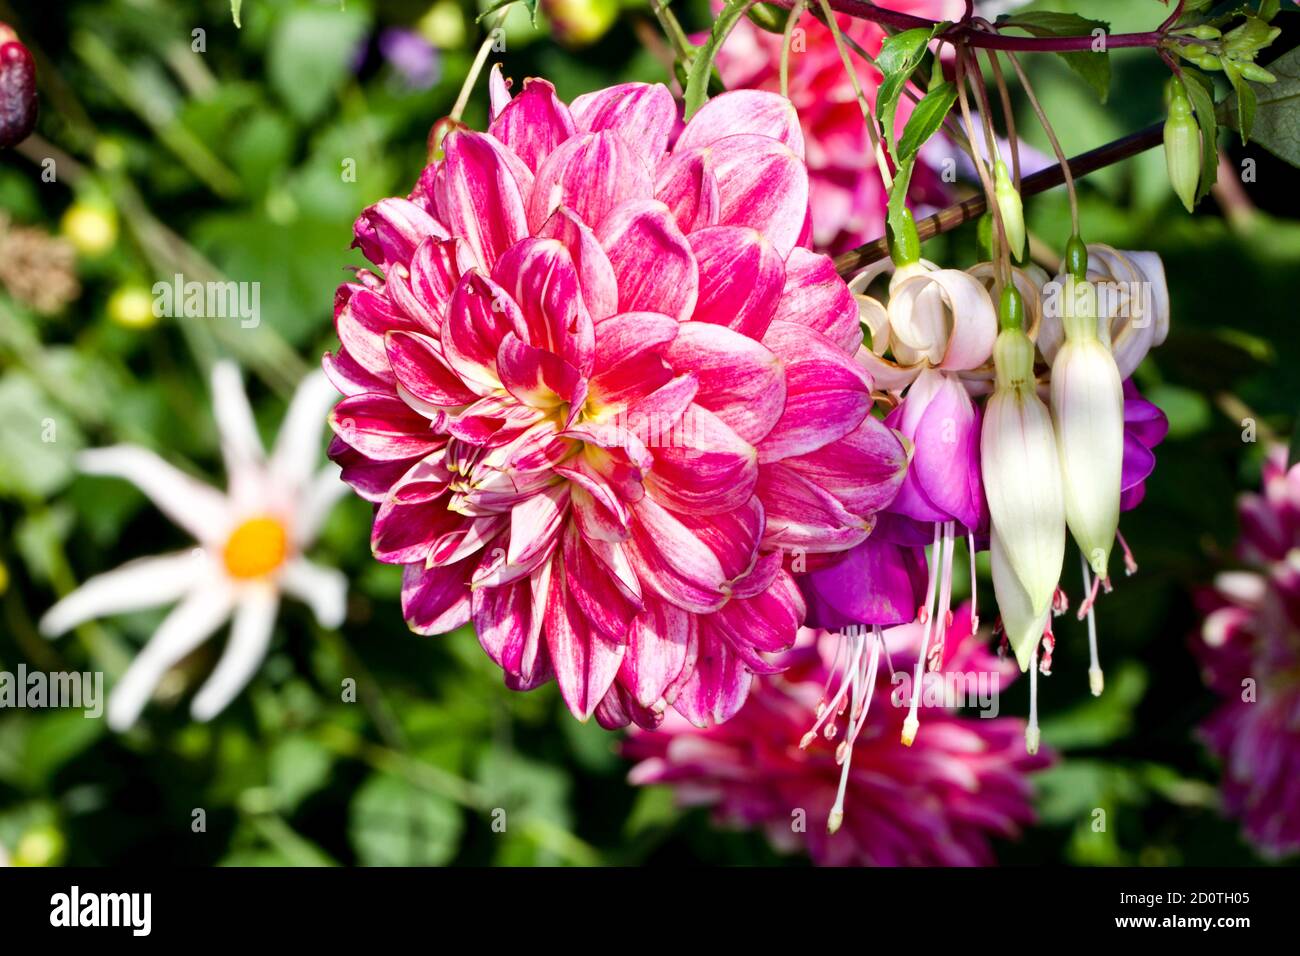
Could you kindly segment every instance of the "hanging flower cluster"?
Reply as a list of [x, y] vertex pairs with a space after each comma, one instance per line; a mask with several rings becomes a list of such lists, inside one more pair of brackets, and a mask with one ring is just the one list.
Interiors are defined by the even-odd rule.
[[1235, 554], [1242, 568], [1218, 575], [1214, 590], [1200, 596], [1206, 619], [1193, 645], [1206, 681], [1223, 703], [1199, 729], [1202, 737], [1223, 762], [1223, 788], [1227, 811], [1242, 820], [1247, 837], [1263, 851], [1275, 857], [1300, 852], [1300, 695], [1300, 642], [1300, 465], [1287, 466], [1287, 449], [1276, 447], [1264, 463], [1262, 492], [1243, 496], [1239, 506], [1241, 537]]
[[555, 678], [573, 715], [609, 726], [658, 724], [669, 705], [700, 726], [732, 717], [744, 701], [753, 675], [778, 669], [766, 655], [791, 647], [806, 610], [793, 576], [811, 557], [850, 549], [869, 537], [877, 512], [894, 497], [906, 469], [906, 444], [872, 412], [872, 375], [854, 358], [862, 343], [857, 307], [828, 258], [808, 250], [809, 211], [803, 135], [790, 102], [769, 92], [737, 90], [714, 98], [677, 133], [678, 108], [666, 87], [629, 83], [563, 103], [548, 82], [530, 79], [516, 97], [494, 72], [489, 131], [452, 130], [409, 198], [384, 199], [357, 219], [356, 243], [377, 269], [340, 288], [335, 305], [340, 346], [325, 368], [344, 397], [330, 417], [336, 436], [331, 452], [354, 490], [377, 505], [371, 544], [378, 560], [404, 566], [403, 609], [410, 628], [423, 635], [449, 631], [472, 620], [480, 642], [514, 689], [529, 689]]

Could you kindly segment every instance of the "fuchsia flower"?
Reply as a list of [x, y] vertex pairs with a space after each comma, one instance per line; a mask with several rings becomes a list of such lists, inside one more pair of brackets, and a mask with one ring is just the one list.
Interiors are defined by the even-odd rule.
[[[672, 715], [658, 732], [634, 732], [625, 749], [641, 762], [630, 773], [634, 784], [671, 784], [683, 804], [712, 806], [723, 824], [762, 828], [776, 848], [790, 852], [805, 850], [820, 865], [977, 865], [993, 863], [992, 837], [1012, 838], [1033, 819], [1028, 773], [1048, 764], [1048, 755], [1027, 756], [1021, 744], [1023, 721], [1002, 717], [959, 718], [938, 699], [926, 708], [926, 731], [910, 749], [899, 742], [906, 702], [897, 688], [891, 700], [891, 667], [876, 666], [871, 684], [876, 700], [858, 733], [852, 769], [845, 773], [844, 745], [834, 731], [836, 704], [827, 709], [824, 692], [843, 643], [856, 638], [805, 629], [783, 675], [759, 679], [746, 706], [728, 724], [700, 731]], [[982, 678], [995, 694], [1015, 677], [1016, 664], [990, 653], [984, 641], [972, 634], [969, 605], [957, 609], [937, 676], [962, 674], [967, 685]], [[911, 623], [884, 633], [886, 654], [897, 657], [902, 667], [917, 654], [921, 626]], [[832, 717], [806, 750], [796, 746], [814, 707]], [[833, 815], [837, 803], [843, 806], [843, 826], [831, 834], [819, 822]]]
[[1247, 837], [1268, 855], [1281, 856], [1300, 852], [1300, 678], [1300, 491], [1300, 465], [1286, 468], [1286, 449], [1275, 447], [1264, 466], [1262, 493], [1245, 495], [1240, 501], [1241, 536], [1236, 555], [1246, 568], [1218, 575], [1215, 591], [1203, 596], [1202, 603], [1207, 613], [1199, 639], [1192, 641], [1207, 683], [1224, 700], [1222, 705], [1200, 728], [1201, 736], [1224, 763], [1224, 793], [1227, 812], [1242, 819]]
[[872, 378], [853, 358], [862, 342], [857, 308], [828, 258], [805, 249], [809, 200], [803, 136], [790, 102], [767, 92], [736, 91], [712, 99], [671, 142], [679, 113], [666, 87], [630, 83], [561, 103], [549, 82], [531, 79], [512, 100], [499, 74], [493, 77], [489, 132], [452, 131], [409, 199], [389, 198], [366, 210], [355, 224], [356, 242], [381, 274], [362, 272], [336, 295], [336, 325], [342, 345], [324, 364], [344, 398], [333, 412], [333, 454], [354, 490], [377, 505], [371, 545], [378, 560], [404, 565], [403, 612], [413, 631], [433, 635], [473, 622], [481, 644], [517, 690], [555, 679], [571, 711], [609, 726], [658, 724], [669, 704], [699, 726], [728, 719], [741, 707], [754, 674], [778, 669], [765, 655], [791, 646], [806, 610], [790, 569], [803, 556], [848, 550], [868, 537], [875, 513], [893, 498], [906, 466], [905, 445], [870, 413]]
[[1121, 512], [1137, 508], [1145, 496], [1145, 480], [1154, 470], [1156, 461], [1153, 449], [1163, 441], [1168, 432], [1169, 425], [1167, 417], [1155, 404], [1143, 398], [1131, 379], [1124, 380], [1124, 448], [1122, 470]]
[[[798, 44], [793, 44], [789, 62], [789, 95], [798, 112], [806, 144], [815, 242], [817, 247], [836, 253], [883, 235], [887, 197], [872, 158], [869, 138], [859, 105], [830, 31], [810, 13], [805, 13], [797, 26], [802, 32]], [[723, 45], [715, 61], [721, 77], [728, 89], [748, 88], [779, 92], [782, 36], [764, 31], [742, 18]], [[961, 0], [885, 0], [877, 5], [938, 20], [959, 18], [964, 10]], [[836, 19], [843, 33], [875, 56], [886, 34], [876, 23], [840, 15]], [[922, 160], [913, 174], [912, 197], [940, 204], [946, 194], [939, 178]], [[862, 65], [858, 77], [871, 102], [881, 78], [875, 69]], [[899, 122], [907, 120], [909, 102], [903, 100]]]

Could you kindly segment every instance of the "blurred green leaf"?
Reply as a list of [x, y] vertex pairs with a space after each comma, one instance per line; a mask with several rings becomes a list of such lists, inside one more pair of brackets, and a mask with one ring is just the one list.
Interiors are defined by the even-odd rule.
[[446, 798], [415, 787], [403, 778], [387, 774], [374, 774], [368, 778], [353, 798], [349, 813], [349, 836], [360, 863], [372, 866], [435, 866], [447, 863], [457, 851], [463, 829], [461, 809]]
[[328, 780], [333, 761], [332, 753], [315, 740], [305, 735], [293, 735], [278, 740], [270, 752], [268, 769], [270, 787], [276, 798], [277, 807], [284, 812], [291, 812], [303, 799], [323, 786]]
[[349, 74], [358, 47], [369, 25], [369, 16], [361, 5], [354, 3], [344, 8], [299, 7], [290, 11], [277, 22], [268, 52], [268, 73], [272, 86], [297, 119], [304, 123], [313, 121], [323, 113]]
[[68, 414], [51, 400], [27, 374], [14, 370], [0, 376], [0, 447], [5, 451], [0, 457], [0, 493], [29, 498], [47, 497], [65, 485], [73, 474], [75, 453], [85, 444], [82, 435]]

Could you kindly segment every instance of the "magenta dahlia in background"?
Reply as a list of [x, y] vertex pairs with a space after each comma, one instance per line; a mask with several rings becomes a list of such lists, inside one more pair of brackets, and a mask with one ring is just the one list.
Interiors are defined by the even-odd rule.
[[[871, 154], [869, 136], [855, 94], [829, 29], [810, 13], [804, 13], [798, 25], [803, 34], [792, 46], [789, 62], [789, 98], [798, 111], [806, 146], [815, 245], [821, 249], [836, 253], [884, 235], [887, 197]], [[743, 18], [722, 46], [715, 63], [727, 89], [747, 88], [779, 92], [782, 36], [762, 30]], [[877, 6], [939, 20], [960, 18], [964, 9], [963, 0], [882, 0]], [[874, 56], [878, 52], [886, 33], [874, 22], [838, 15], [837, 20], [842, 32]], [[922, 203], [943, 204], [946, 196], [940, 179], [922, 160], [913, 173], [911, 196]], [[874, 94], [882, 76], [874, 69], [862, 64], [858, 79], [874, 108]], [[909, 103], [904, 99], [899, 122], [906, 119]]]
[[862, 342], [857, 307], [827, 257], [807, 250], [808, 193], [803, 136], [791, 103], [771, 93], [746, 90], [719, 95], [671, 140], [679, 112], [666, 86], [626, 84], [562, 103], [545, 80], [528, 80], [515, 98], [494, 72], [489, 132], [453, 130], [409, 198], [383, 199], [357, 219], [356, 243], [377, 269], [338, 289], [335, 318], [341, 346], [324, 364], [343, 397], [333, 414], [333, 455], [354, 490], [377, 505], [371, 543], [376, 559], [404, 566], [403, 610], [410, 628], [425, 635], [446, 632], [472, 621], [481, 644], [517, 690], [555, 679], [572, 713], [608, 726], [657, 725], [669, 705], [700, 727], [736, 713], [755, 674], [779, 669], [767, 655], [792, 646], [806, 608], [793, 576], [811, 556], [850, 549], [868, 537], [876, 512], [893, 498], [907, 466], [905, 445], [872, 411], [871, 376], [853, 359]]
[[[671, 784], [682, 804], [712, 806], [723, 825], [762, 829], [774, 846], [786, 852], [806, 851], [820, 865], [982, 865], [994, 862], [993, 838], [1013, 838], [1033, 820], [1030, 772], [1048, 765], [1047, 754], [1027, 755], [1022, 744], [1023, 722], [1013, 717], [956, 717], [939, 690], [946, 675], [962, 675], [964, 686], [984, 686], [993, 696], [1016, 676], [1016, 664], [991, 654], [984, 640], [972, 633], [968, 604], [956, 611], [939, 670], [926, 679], [934, 682], [926, 698], [926, 730], [909, 749], [899, 740], [908, 702], [904, 687], [894, 686], [888, 661], [877, 664], [872, 684], [876, 698], [859, 733], [849, 773], [841, 734], [829, 729], [843, 723], [834, 704], [825, 707], [829, 677], [855, 636], [805, 629], [783, 675], [759, 679], [745, 707], [726, 725], [700, 730], [673, 715], [655, 732], [635, 732], [625, 747], [639, 761], [630, 774], [634, 784]], [[885, 632], [885, 651], [905, 669], [920, 643], [920, 625], [908, 624]], [[813, 709], [831, 716], [808, 747], [798, 745]], [[823, 824], [839, 805], [843, 822], [833, 834]]]
[[1199, 636], [1193, 643], [1207, 683], [1224, 702], [1200, 728], [1200, 735], [1223, 762], [1225, 804], [1229, 813], [1242, 820], [1246, 836], [1267, 855], [1282, 856], [1300, 852], [1300, 560], [1300, 464], [1287, 469], [1285, 448], [1273, 448], [1264, 466], [1262, 493], [1244, 495], [1239, 505], [1241, 535], [1236, 554], [1243, 568], [1218, 575], [1215, 590], [1201, 597], [1206, 616]]

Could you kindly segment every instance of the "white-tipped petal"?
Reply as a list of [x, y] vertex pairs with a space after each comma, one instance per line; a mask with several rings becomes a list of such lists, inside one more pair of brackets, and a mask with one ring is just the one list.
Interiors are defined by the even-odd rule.
[[223, 584], [190, 593], [166, 618], [114, 688], [108, 700], [107, 717], [109, 726], [118, 732], [128, 729], [137, 719], [163, 675], [182, 658], [204, 641], [229, 617], [232, 606], [232, 594]]
[[209, 544], [223, 542], [230, 520], [226, 497], [210, 486], [182, 472], [148, 449], [132, 445], [119, 445], [81, 452], [77, 459], [79, 469], [86, 474], [119, 477], [136, 485], [166, 516], [201, 542]]
[[247, 684], [264, 659], [272, 633], [279, 604], [279, 595], [273, 586], [260, 586], [243, 589], [235, 608], [230, 637], [217, 665], [193, 699], [191, 711], [194, 718], [201, 721], [210, 720], [226, 708], [230, 702]]
[[345, 618], [347, 582], [344, 575], [336, 569], [323, 567], [299, 556], [287, 563], [280, 575], [280, 586], [284, 592], [302, 601], [310, 607], [320, 625], [327, 628], [337, 628]]
[[260, 472], [265, 460], [265, 453], [239, 369], [232, 361], [224, 360], [216, 363], [212, 370], [212, 395], [213, 411], [229, 481], [233, 492], [246, 493], [249, 489], [235, 487], [251, 482], [252, 476]]
[[212, 571], [212, 566], [202, 551], [197, 549], [134, 560], [118, 568], [90, 578], [50, 608], [40, 620], [39, 628], [47, 637], [55, 637], [86, 621], [114, 614], [154, 607], [171, 602], [200, 584]]
[[318, 468], [323, 456], [323, 437], [328, 413], [339, 398], [337, 391], [321, 370], [307, 376], [299, 385], [291, 401], [277, 437], [271, 459], [272, 469], [277, 480], [291, 486], [303, 486]]
[[1061, 466], [1067, 525], [1095, 574], [1105, 578], [1118, 524], [1124, 439], [1124, 395], [1119, 372], [1110, 351], [1094, 338], [1070, 339], [1067, 323], [1067, 340], [1057, 354], [1051, 377], [1051, 405]]
[[1008, 560], [1004, 547], [995, 529], [991, 534], [990, 553], [993, 584], [999, 612], [1007, 638], [1022, 671], [1027, 671], [1033, 662], [1035, 650], [1047, 624], [1051, 609], [1035, 614], [1028, 595]]

